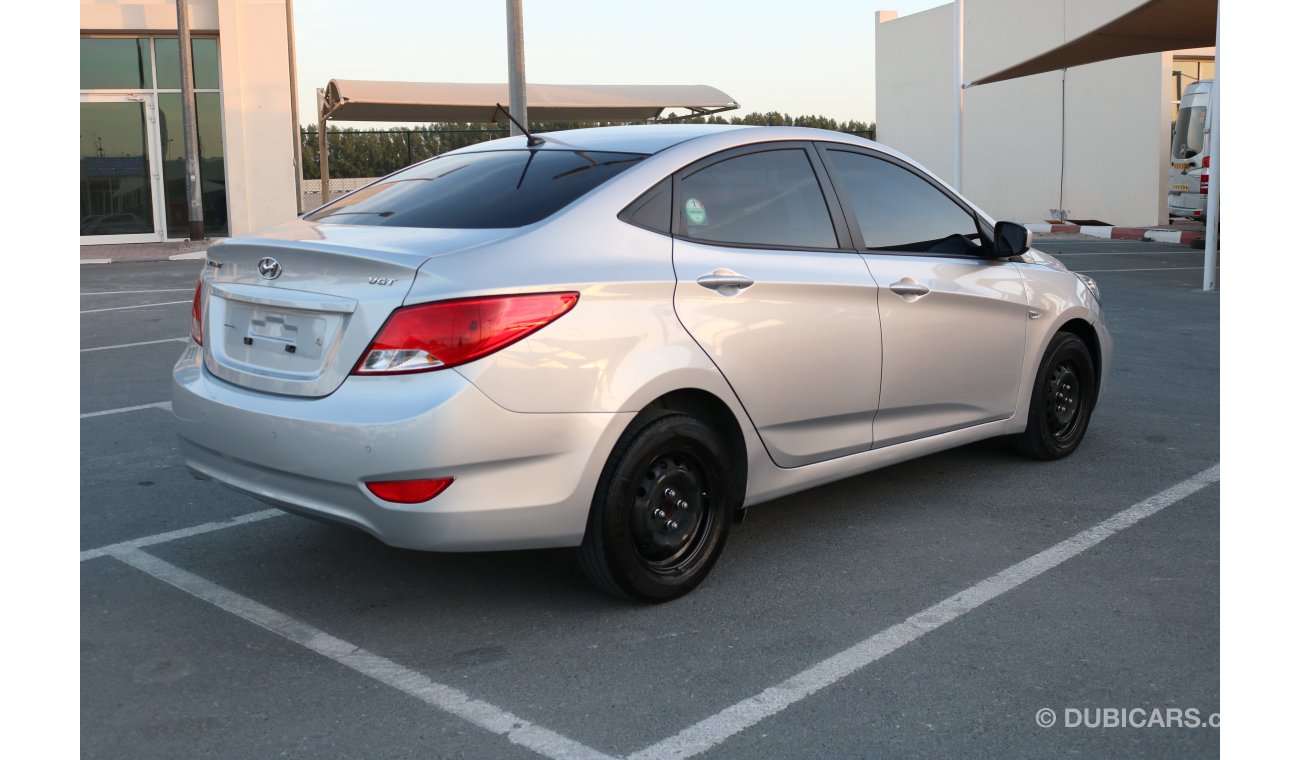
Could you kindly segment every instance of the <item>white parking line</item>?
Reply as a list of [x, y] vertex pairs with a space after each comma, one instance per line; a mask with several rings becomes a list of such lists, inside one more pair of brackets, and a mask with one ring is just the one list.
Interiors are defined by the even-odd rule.
[[628, 760], [656, 760], [660, 758], [687, 758], [704, 752], [742, 731], [854, 673], [864, 667], [1055, 567], [1120, 532], [1218, 481], [1220, 468], [1218, 464], [1118, 513], [1114, 516], [980, 582], [935, 605], [816, 664], [784, 681], [691, 726], [675, 735], [631, 755]]
[[428, 705], [447, 712], [541, 755], [558, 760], [613, 760], [612, 757], [481, 700], [475, 699], [459, 689], [436, 682], [424, 675], [286, 615], [137, 549], [121, 549], [110, 552], [113, 557], [175, 587], [357, 672], [416, 698]]
[[241, 515], [223, 522], [213, 522], [130, 540], [94, 549], [82, 551], [80, 555], [80, 562], [125, 551], [169, 542], [207, 533], [248, 524], [286, 514], [276, 508], [267, 510]]
[[171, 401], [164, 401], [147, 404], [85, 413], [80, 414], [81, 419], [110, 415], [134, 411], [149, 409], [162, 409], [167, 411], [171, 410]]
[[80, 349], [81, 352], [89, 352], [118, 349], [150, 345], [174, 342], [185, 342], [191, 339], [187, 337], [178, 337], [176, 338], [171, 338], [148, 341], [87, 348]]
[[154, 290], [128, 290], [116, 291], [94, 292], [84, 292], [79, 295], [83, 296], [115, 295], [126, 294], [141, 294], [171, 292], [194, 292], [194, 286], [186, 288], [156, 289]]
[[[842, 651], [769, 688], [648, 747], [628, 756], [628, 760], [656, 760], [660, 758], [687, 758], [703, 753], [741, 732], [837, 682], [906, 645], [1031, 580], [1147, 518], [1220, 481], [1220, 468], [1217, 464], [1185, 480]], [[274, 509], [243, 515], [222, 523], [209, 523], [81, 552], [81, 561], [109, 555], [175, 587], [354, 670], [547, 757], [561, 759], [615, 760], [606, 754], [515, 715], [299, 621], [144, 552], [140, 548], [259, 521], [283, 514]]]
[[80, 311], [80, 314], [86, 314], [112, 311], [144, 308], [167, 305], [186, 304], [192, 303], [192, 300], [184, 300], [180, 301], [165, 302], [113, 307], [85, 310]]

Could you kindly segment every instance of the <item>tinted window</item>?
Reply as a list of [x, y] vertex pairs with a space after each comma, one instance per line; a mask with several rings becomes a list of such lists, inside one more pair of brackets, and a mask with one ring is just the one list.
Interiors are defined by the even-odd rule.
[[742, 155], [713, 164], [684, 178], [676, 202], [685, 236], [697, 240], [760, 246], [830, 248], [837, 247], [837, 240], [825, 200], [807, 155], [803, 149], [780, 149]]
[[952, 254], [977, 254], [981, 246], [978, 230], [973, 217], [937, 188], [919, 176], [890, 162], [856, 153], [830, 150], [827, 154], [843, 190], [858, 220], [866, 247], [876, 249]]
[[514, 228], [540, 221], [644, 158], [635, 154], [548, 150], [519, 150], [448, 155], [411, 167], [306, 215], [308, 220], [347, 224], [435, 228]]

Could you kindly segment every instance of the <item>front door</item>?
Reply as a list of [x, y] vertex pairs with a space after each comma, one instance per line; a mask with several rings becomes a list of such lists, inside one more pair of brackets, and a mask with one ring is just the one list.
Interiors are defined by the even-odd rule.
[[852, 250], [840, 216], [834, 215], [823, 192], [824, 176], [811, 149], [801, 144], [776, 144], [720, 156], [705, 165], [688, 168], [678, 177], [673, 196], [677, 212], [673, 259], [678, 281], [674, 302], [679, 319], [732, 385], [774, 462], [783, 467], [795, 467], [869, 449], [880, 380], [880, 351], [876, 285], [862, 259]]
[[863, 256], [880, 289], [879, 312], [883, 350], [880, 402], [873, 429], [876, 448], [1011, 417], [1015, 410], [1025, 351], [1028, 312], [1025, 285], [1014, 263], [993, 258], [985, 247], [991, 244], [971, 210], [928, 178], [891, 159], [868, 151], [820, 146], [856, 227]]
[[161, 187], [157, 158], [154, 154], [155, 109], [152, 95], [137, 94], [117, 95], [81, 95], [80, 118], [80, 230], [81, 244], [140, 242], [157, 242], [163, 240], [160, 209]]

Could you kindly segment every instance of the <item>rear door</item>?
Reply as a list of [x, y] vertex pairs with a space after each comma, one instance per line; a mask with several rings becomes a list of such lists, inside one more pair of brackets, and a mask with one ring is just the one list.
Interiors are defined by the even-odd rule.
[[674, 263], [678, 282], [674, 301], [679, 319], [724, 374], [754, 423], [773, 460], [782, 467], [794, 467], [868, 449], [879, 390], [880, 356], [876, 285], [862, 259], [853, 252], [837, 203], [827, 204], [827, 179], [809, 143], [773, 143], [718, 154], [678, 173], [673, 190], [675, 213]]
[[984, 247], [992, 244], [969, 208], [929, 179], [893, 159], [868, 150], [822, 144], [820, 148], [842, 199], [853, 235], [880, 289], [879, 310], [883, 347], [880, 403], [873, 430], [876, 448], [1009, 417], [1014, 414], [1025, 350], [1027, 301], [1023, 279], [1014, 263], [992, 258]]
[[1171, 163], [1168, 202], [1170, 213], [1176, 216], [1193, 217], [1203, 217], [1206, 205], [1208, 181], [1202, 183], [1202, 177], [1208, 177], [1206, 164], [1209, 146], [1207, 130], [1209, 119], [1210, 96], [1208, 83], [1197, 82], [1186, 91], [1178, 112], [1171, 144]]

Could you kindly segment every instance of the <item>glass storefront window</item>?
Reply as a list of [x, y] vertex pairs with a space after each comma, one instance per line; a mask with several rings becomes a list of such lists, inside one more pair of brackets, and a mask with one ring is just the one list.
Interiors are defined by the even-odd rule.
[[147, 234], [154, 232], [152, 181], [149, 169], [147, 131], [144, 102], [82, 102], [80, 119], [80, 235], [87, 236], [126, 234]]
[[[198, 125], [200, 180], [205, 233], [224, 237], [228, 232], [220, 95], [216, 93], [196, 93], [196, 114]], [[185, 149], [180, 93], [163, 93], [158, 96], [159, 136], [162, 149], [162, 168], [167, 236], [177, 238], [189, 236], [189, 210], [185, 178]]]
[[[182, 113], [179, 45], [177, 37], [86, 37], [81, 40], [82, 137], [81, 154], [81, 235], [90, 236], [121, 234], [154, 235], [163, 240], [189, 236], [189, 207], [186, 191], [185, 144]], [[199, 169], [205, 232], [213, 237], [229, 235], [225, 174], [218, 41], [208, 36], [192, 38], [199, 151]]]
[[[217, 40], [208, 38], [192, 38], [191, 43], [194, 71], [195, 89], [219, 89], [218, 49]], [[158, 89], [181, 89], [179, 51], [178, 38], [156, 38], [155, 43], [155, 52], [157, 57]]]
[[80, 49], [80, 86], [81, 90], [102, 89], [126, 89], [153, 88], [153, 81], [148, 39], [114, 38], [82, 38]]

